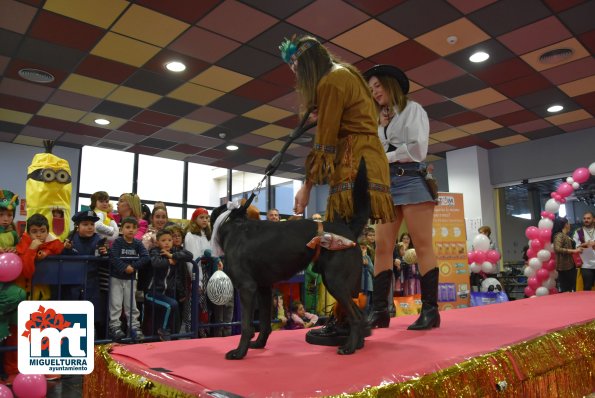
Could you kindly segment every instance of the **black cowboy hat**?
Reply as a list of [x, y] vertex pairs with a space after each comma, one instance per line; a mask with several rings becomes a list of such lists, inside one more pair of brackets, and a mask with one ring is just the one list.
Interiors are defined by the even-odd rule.
[[82, 211], [78, 212], [71, 218], [74, 223], [77, 224], [83, 221], [91, 221], [95, 222], [99, 220], [100, 219], [96, 214], [94, 211], [89, 210], [87, 211]]
[[374, 66], [363, 73], [364, 78], [368, 81], [372, 76], [387, 75], [392, 77], [396, 79], [401, 89], [405, 95], [409, 92], [409, 81], [406, 75], [403, 71], [396, 67], [391, 65], [382, 64]]

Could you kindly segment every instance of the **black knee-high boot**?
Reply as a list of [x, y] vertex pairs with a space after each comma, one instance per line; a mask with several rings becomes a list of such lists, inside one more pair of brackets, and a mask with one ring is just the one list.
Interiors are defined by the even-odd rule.
[[374, 277], [372, 299], [372, 310], [368, 317], [368, 325], [372, 328], [378, 327], [379, 328], [388, 328], [390, 320], [388, 297], [392, 280], [392, 270], [387, 270], [380, 273]]
[[417, 321], [408, 327], [409, 330], [425, 330], [440, 326], [440, 315], [438, 309], [437, 298], [438, 292], [439, 268], [435, 268], [423, 275], [421, 279], [422, 307], [421, 313]]

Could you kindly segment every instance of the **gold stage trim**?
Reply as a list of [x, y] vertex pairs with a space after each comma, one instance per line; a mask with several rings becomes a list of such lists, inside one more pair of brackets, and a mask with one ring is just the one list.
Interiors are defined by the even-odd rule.
[[[440, 371], [399, 383], [388, 383], [368, 388], [356, 393], [344, 393], [333, 397], [339, 398], [448, 397], [472, 398], [481, 397], [520, 397], [529, 398], [552, 397], [582, 397], [595, 391], [595, 320], [588, 323], [573, 326], [470, 359]], [[95, 371], [85, 377], [83, 389], [85, 397], [131, 398], [135, 397], [188, 397], [192, 396], [173, 388], [150, 380], [144, 376], [132, 373], [110, 356], [111, 345], [95, 347]]]

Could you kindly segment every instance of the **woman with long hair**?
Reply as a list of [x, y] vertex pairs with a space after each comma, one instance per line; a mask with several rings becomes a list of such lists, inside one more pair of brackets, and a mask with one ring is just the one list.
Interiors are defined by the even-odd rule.
[[556, 217], [553, 224], [551, 239], [556, 257], [556, 269], [558, 272], [558, 279], [560, 288], [559, 292], [571, 292], [576, 290], [576, 266], [573, 259], [572, 253], [582, 253], [582, 248], [574, 248], [573, 242], [568, 234], [570, 230], [570, 225], [568, 221], [565, 217]]

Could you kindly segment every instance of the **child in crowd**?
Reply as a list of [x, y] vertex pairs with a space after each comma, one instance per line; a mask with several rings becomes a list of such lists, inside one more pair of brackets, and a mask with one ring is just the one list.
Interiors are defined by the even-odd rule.
[[292, 303], [291, 310], [292, 329], [310, 328], [316, 325], [318, 319], [317, 315], [306, 312], [303, 305], [300, 301], [297, 300]]
[[150, 219], [150, 224], [147, 231], [144, 235], [142, 239], [143, 244], [147, 250], [151, 250], [154, 247], [156, 247], [156, 236], [157, 232], [161, 230], [165, 227], [168, 222], [168, 215], [166, 207], [156, 205], [153, 209]]
[[[100, 234], [96, 233], [96, 224], [100, 219], [94, 211], [79, 211], [72, 218], [75, 227], [69, 238], [64, 243], [64, 249], [62, 254], [66, 255], [85, 256], [105, 256], [109, 253], [104, 239]], [[86, 288], [82, 295], [83, 286], [78, 286], [70, 287], [70, 291], [63, 295], [63, 299], [79, 300], [81, 298], [92, 302], [94, 306], [95, 322], [96, 330], [101, 330], [105, 320], [107, 301], [100, 301], [99, 290], [98, 267], [98, 263], [94, 261], [90, 261], [85, 264], [87, 268], [86, 279]]]
[[126, 217], [121, 222], [122, 237], [117, 238], [113, 243], [110, 256], [110, 304], [109, 308], [110, 314], [109, 330], [113, 339], [118, 340], [123, 339], [126, 335], [120, 326], [120, 316], [123, 308], [127, 319], [132, 328], [130, 332], [131, 337], [141, 341], [144, 337], [140, 329], [139, 316], [135, 298], [136, 286], [135, 273], [151, 261], [147, 251], [140, 240], [135, 238], [138, 232], [138, 220], [134, 217]]
[[40, 298], [31, 296], [31, 280], [35, 270], [35, 263], [44, 259], [49, 255], [57, 255], [62, 253], [64, 246], [62, 242], [55, 236], [49, 232], [49, 222], [47, 218], [41, 214], [34, 214], [27, 219], [26, 232], [22, 235], [21, 239], [16, 248], [17, 252], [21, 258], [23, 269], [20, 276], [16, 279], [16, 284], [22, 287], [27, 293], [28, 299], [37, 300]]
[[8, 190], [0, 190], [0, 253], [10, 252], [14, 253], [16, 250], [16, 246], [18, 243], [18, 237], [14, 223], [13, 224], [16, 208], [19, 203], [18, 197], [19, 196]]
[[272, 297], [272, 320], [275, 321], [271, 323], [271, 327], [273, 331], [278, 330], [285, 328], [288, 320], [286, 316], [286, 312], [284, 307], [282, 294], [278, 291], [274, 291]]
[[[171, 225], [165, 228], [171, 233], [172, 239], [172, 253], [183, 252], [190, 253], [190, 260], [186, 260], [185, 266], [177, 268], [177, 273], [178, 283], [183, 289], [177, 297], [181, 319], [183, 319], [183, 310], [188, 302], [190, 301], [191, 293], [191, 273], [188, 272], [188, 267], [192, 267], [191, 261], [193, 256], [190, 252], [184, 249], [184, 231], [179, 225], [171, 223]], [[200, 279], [200, 275], [202, 274], [200, 267], [198, 267], [199, 274], [197, 279]]]
[[99, 191], [92, 194], [90, 207], [95, 212], [98, 219], [95, 225], [95, 229], [98, 235], [102, 238], [104, 238], [111, 242], [115, 240], [119, 235], [119, 229], [117, 223], [112, 217], [110, 209], [110, 202], [108, 193], [104, 191]]
[[150, 250], [151, 263], [153, 270], [153, 276], [146, 295], [146, 301], [152, 304], [151, 310], [145, 309], [147, 311], [152, 312], [152, 316], [145, 312], [145, 326], [149, 325], [150, 333], [154, 335], [155, 329], [162, 339], [167, 340], [170, 333], [177, 333], [180, 329], [180, 317], [177, 299], [185, 296], [185, 289], [181, 280], [178, 276], [179, 271], [186, 268], [186, 262], [192, 260], [192, 254], [186, 250], [180, 249], [173, 251], [173, 242], [171, 231], [163, 228], [156, 233], [156, 247]]
[[374, 265], [372, 260], [368, 253], [367, 241], [365, 237], [360, 237], [358, 241], [362, 254], [362, 266], [361, 287], [361, 291], [366, 298], [366, 305], [365, 310], [366, 314], [370, 312], [371, 306], [371, 300], [373, 289]]

